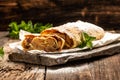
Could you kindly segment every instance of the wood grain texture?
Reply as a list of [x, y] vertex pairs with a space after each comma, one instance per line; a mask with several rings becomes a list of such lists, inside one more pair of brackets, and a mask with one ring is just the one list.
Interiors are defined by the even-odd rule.
[[8, 60], [8, 54], [10, 53], [11, 49], [8, 48], [8, 43], [10, 42], [17, 41], [4, 36], [8, 35], [7, 34], [6, 32], [0, 32], [1, 35], [0, 36], [1, 41], [5, 40], [4, 43], [0, 44], [0, 46], [4, 46], [5, 55], [3, 60], [0, 57], [0, 80], [120, 80], [120, 66], [120, 53], [110, 56], [104, 56], [100, 57], [92, 58], [88, 60], [82, 60], [84, 61], [79, 60], [71, 62], [66, 63], [68, 64], [60, 65], [56, 66], [48, 67], [37, 65], [28, 64], [24, 63], [20, 63], [12, 62]]
[[119, 69], [120, 61], [120, 54], [118, 54], [111, 56], [101, 57], [93, 58], [88, 60], [82, 61], [82, 62], [78, 60], [79, 61], [70, 62], [72, 63], [67, 63], [66, 65], [62, 65], [50, 67], [47, 67], [46, 78], [46, 80], [120, 80], [120, 75], [119, 77], [120, 71], [120, 67]]
[[120, 1], [118, 0], [108, 0], [110, 1], [104, 0], [98, 0], [100, 1], [92, 0], [87, 1], [85, 0], [72, 0], [74, 1], [66, 0], [1, 0], [0, 3], [0, 20], [1, 24], [0, 25], [0, 30], [7, 30], [8, 26], [8, 25], [11, 21], [15, 21], [20, 22], [21, 20], [25, 20], [26, 21], [31, 20], [35, 23], [36, 22], [48, 23], [53, 23], [54, 25], [55, 26], [60, 25], [69, 21], [75, 21], [79, 19], [80, 20], [87, 21], [98, 25], [105, 28], [115, 28], [116, 30], [118, 29], [120, 30], [119, 26], [118, 28], [120, 21]]
[[82, 64], [81, 61], [76, 61], [78, 62], [74, 62], [69, 64], [58, 66], [51, 67], [47, 67], [46, 78], [46, 80], [92, 80], [92, 76], [90, 72], [89, 68], [86, 62], [84, 60]]
[[5, 34], [5, 32], [0, 32], [0, 34], [3, 34], [1, 35], [0, 36], [0, 40], [2, 40], [1, 42], [3, 43], [1, 44], [0, 45], [4, 47], [4, 50], [5, 54], [3, 58], [0, 57], [0, 80], [44, 80], [45, 68], [46, 67], [38, 65], [34, 65], [23, 63], [15, 63], [10, 61], [8, 57], [8, 56], [11, 52], [11, 49], [7, 46], [9, 46], [9, 43], [14, 42], [19, 40], [15, 40], [9, 39], [7, 37], [3, 37], [4, 34], [4, 36], [8, 33]]
[[120, 80], [120, 67], [118, 67], [120, 64], [120, 54], [117, 54], [112, 56], [106, 57], [104, 57], [100, 59], [99, 57], [98, 60], [93, 60], [95, 61], [89, 62], [88, 66], [89, 64], [89, 69], [91, 74], [93, 78], [93, 80]]

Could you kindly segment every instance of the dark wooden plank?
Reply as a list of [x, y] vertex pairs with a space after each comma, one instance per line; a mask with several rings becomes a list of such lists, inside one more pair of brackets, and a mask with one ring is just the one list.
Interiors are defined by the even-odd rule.
[[[6, 33], [3, 34], [0, 31], [1, 36], [0, 39], [4, 38], [5, 39], [6, 39], [6, 45], [5, 43], [1, 44], [1, 46], [4, 45], [4, 47], [5, 55], [3, 59], [1, 57], [0, 60], [0, 80], [120, 80], [120, 75], [119, 77], [120, 71], [120, 55], [119, 53], [115, 55], [110, 56], [106, 56], [94, 58], [89, 59], [85, 60], [81, 60], [70, 62], [64, 65], [61, 65], [49, 67], [47, 67], [46, 71], [44, 66], [34, 65], [22, 63], [15, 63], [8, 60], [8, 55], [11, 51], [10, 47], [9, 49], [8, 47], [8, 43], [10, 42], [17, 41], [15, 40], [10, 40], [5, 38], [1, 35], [3, 35]], [[45, 74], [47, 75], [44, 75]]]
[[46, 76], [46, 80], [120, 80], [120, 75], [119, 77], [120, 71], [120, 67], [119, 69], [120, 63], [120, 54], [114, 54], [116, 55], [109, 56], [105, 56], [94, 58], [92, 58], [88, 60], [79, 61], [81, 60], [70, 62], [72, 63], [68, 63], [65, 65], [61, 65], [57, 66], [47, 67]]
[[45, 76], [44, 77], [45, 71], [45, 67], [43, 66], [38, 65], [34, 65], [23, 63], [15, 63], [10, 61], [8, 57], [8, 56], [11, 52], [11, 49], [8, 47], [9, 43], [14, 42], [19, 40], [13, 40], [7, 37], [3, 37], [8, 33], [2, 32], [0, 32], [1, 36], [0, 34], [0, 39], [2, 44], [0, 44], [0, 46], [3, 46], [4, 48], [4, 50], [5, 54], [3, 58], [0, 57], [0, 80], [44, 80]]
[[74, 62], [70, 63], [69, 63], [65, 65], [61, 65], [57, 66], [47, 67], [46, 76], [46, 80], [93, 80], [89, 69], [86, 61], [81, 61], [83, 62], [79, 61]]
[[27, 20], [25, 21], [32, 20], [33, 22], [52, 23], [56, 26], [56, 25], [60, 25], [69, 21], [75, 21], [79, 19], [80, 20], [91, 22], [103, 27], [115, 27], [119, 26], [120, 20], [120, 1], [118, 0], [108, 0], [110, 1], [102, 0], [99, 1], [93, 0], [86, 1], [82, 0], [72, 0], [74, 1], [66, 0], [18, 0], [1, 0], [0, 3], [0, 23], [1, 21], [0, 27], [1, 25], [0, 30], [7, 30], [8, 26], [8, 25], [11, 21], [15, 21], [19, 22], [22, 20]]
[[95, 60], [91, 62], [89, 62], [89, 69], [93, 78], [93, 80], [120, 80], [120, 66], [119, 68], [120, 64], [120, 54], [118, 54], [111, 56], [107, 57], [103, 58], [105, 57], [101, 58], [98, 58], [98, 60]]

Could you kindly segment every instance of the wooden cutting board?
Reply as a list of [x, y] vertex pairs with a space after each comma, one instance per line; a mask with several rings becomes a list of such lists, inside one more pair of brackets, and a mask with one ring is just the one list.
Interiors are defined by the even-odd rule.
[[24, 62], [28, 63], [37, 64], [48, 66], [58, 65], [67, 63], [68, 62], [76, 60], [77, 62], [77, 60], [88, 59], [94, 57], [108, 55], [112, 55], [120, 52], [120, 42], [117, 42], [104, 46], [97, 48], [92, 49], [80, 50], [79, 49], [67, 52], [62, 52], [50, 53], [52, 54], [36, 52], [35, 53], [25, 52], [17, 49], [12, 52], [9, 56], [9, 58], [11, 61], [20, 62]]

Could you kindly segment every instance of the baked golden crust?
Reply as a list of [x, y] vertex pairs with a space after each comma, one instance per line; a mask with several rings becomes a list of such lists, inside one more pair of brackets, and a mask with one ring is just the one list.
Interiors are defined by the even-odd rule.
[[104, 30], [100, 27], [97, 26], [90, 23], [79, 21], [76, 22], [69, 23], [59, 26], [50, 28], [45, 30], [40, 33], [40, 36], [24, 36], [26, 37], [25, 40], [23, 40], [22, 44], [23, 48], [28, 49], [28, 50], [31, 49], [35, 49], [47, 51], [47, 52], [52, 51], [58, 51], [63, 49], [67, 49], [74, 48], [81, 44], [82, 42], [82, 33], [84, 32], [91, 36], [96, 37], [97, 40], [101, 39], [101, 37], [102, 39], [105, 33]]
[[25, 35], [25, 38], [22, 42], [22, 46], [24, 49], [25, 50], [31, 50], [32, 48], [30, 44], [32, 42], [33, 38], [37, 37], [33, 35]]
[[58, 26], [60, 27], [56, 27], [48, 29], [47, 29], [41, 32], [41, 36], [47, 35], [47, 34], [51, 35], [55, 34], [59, 36], [65, 40], [65, 43], [64, 48], [69, 48], [67, 49], [72, 48], [73, 48], [79, 45], [81, 41], [81, 31], [76, 27], [72, 27]]
[[25, 50], [35, 50], [33, 49], [48, 51], [58, 51], [63, 49], [61, 48], [63, 48], [65, 43], [64, 39], [56, 35], [48, 35], [40, 36], [26, 35], [24, 40], [22, 42], [22, 46], [24, 49]]
[[62, 49], [64, 45], [64, 39], [63, 39], [60, 37], [55, 35], [47, 36], [49, 35], [45, 36], [36, 37], [32, 40], [31, 44], [33, 49], [43, 50], [48, 51], [58, 51]]
[[[78, 22], [68, 24], [74, 26], [72, 25], [76, 25], [81, 31], [88, 33], [87, 34], [91, 36], [96, 37], [96, 40], [98, 40], [102, 38], [103, 38], [104, 34], [105, 36], [105, 30], [104, 32], [103, 28], [100, 27], [91, 23], [80, 21], [76, 21]], [[66, 25], [68, 25], [67, 23]]]

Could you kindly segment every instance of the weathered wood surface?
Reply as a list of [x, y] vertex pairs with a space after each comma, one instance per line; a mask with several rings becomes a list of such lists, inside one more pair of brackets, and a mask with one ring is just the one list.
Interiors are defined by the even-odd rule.
[[7, 37], [4, 36], [7, 36], [8, 32], [7, 33], [5, 32], [0, 32], [0, 42], [1, 40], [0, 45], [1, 47], [4, 46], [4, 50], [5, 54], [3, 58], [0, 57], [0, 80], [44, 80], [45, 76], [44, 78], [45, 74], [45, 66], [35, 65], [28, 64], [24, 63], [17, 63], [11, 62], [8, 58], [9, 53], [10, 55], [11, 50], [8, 46], [9, 43], [11, 42], [18, 41], [16, 40], [12, 40]]
[[62, 52], [63, 51], [59, 52], [48, 53], [36, 52], [31, 53], [29, 52], [25, 52], [21, 50], [14, 50], [14, 52], [13, 52], [9, 55], [9, 59], [12, 61], [21, 62], [23, 62], [35, 64], [39, 64], [47, 66], [51, 66], [56, 65], [64, 64], [71, 61], [78, 60], [88, 59], [94, 57], [108, 55], [112, 55], [116, 53], [120, 53], [120, 42], [116, 42], [116, 43], [111, 44], [101, 47], [90, 50], [91, 49], [81, 50], [79, 48], [73, 49], [71, 51], [69, 50], [68, 52], [68, 50], [65, 52], [66, 51]]
[[103, 57], [95, 58], [87, 60], [80, 62], [82, 61], [77, 61], [70, 63], [69, 63], [65, 65], [51, 67], [47, 67], [46, 74], [46, 80], [120, 80], [120, 54], [115, 54], [117, 55]]
[[53, 26], [59, 25], [65, 23], [69, 21], [75, 21], [79, 19], [80, 20], [87, 21], [98, 25], [102, 27], [108, 27], [116, 30], [118, 29], [120, 30], [119, 26], [120, 22], [120, 0], [98, 0], [88, 0], [90, 1], [84, 0], [48, 0], [0, 0], [0, 22], [1, 22], [0, 26], [0, 30], [7, 30], [8, 26], [8, 25], [11, 21], [15, 21], [20, 22], [21, 20], [25, 20], [26, 21], [31, 20], [34, 22], [52, 23], [55, 25]]
[[93, 58], [85, 60], [79, 60], [67, 63], [67, 64], [55, 66], [49, 67], [39, 65], [35, 65], [24, 63], [10, 62], [12, 61], [8, 60], [8, 55], [11, 51], [12, 50], [8, 48], [8, 43], [11, 42], [16, 41], [18, 40], [13, 40], [7, 37], [3, 37], [6, 35], [6, 32], [0, 32], [0, 41], [4, 41], [0, 43], [0, 46], [4, 46], [5, 55], [3, 59], [1, 57], [0, 60], [0, 80], [120, 80], [120, 75], [119, 77], [120, 71], [120, 55], [119, 53], [111, 56], [105, 56]]

